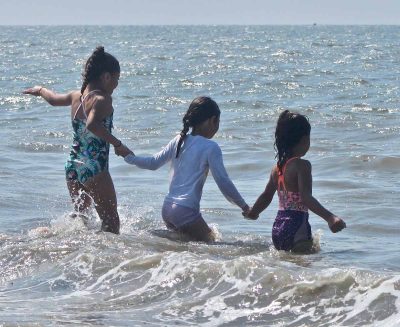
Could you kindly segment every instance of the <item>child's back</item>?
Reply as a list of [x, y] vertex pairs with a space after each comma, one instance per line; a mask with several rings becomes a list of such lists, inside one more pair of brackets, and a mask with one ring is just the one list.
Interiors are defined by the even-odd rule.
[[244, 206], [246, 205], [243, 199], [236, 189], [233, 185], [223, 165], [222, 154], [221, 150], [217, 143], [200, 135], [194, 135], [188, 134], [185, 138], [179, 153], [179, 157], [176, 157], [177, 146], [180, 139], [179, 135], [170, 141], [164, 149], [153, 157], [141, 157], [132, 155], [128, 155], [125, 159], [128, 163], [134, 164], [141, 168], [155, 170], [171, 160], [170, 184], [168, 193], [166, 196], [165, 201], [197, 210], [199, 210], [200, 201], [204, 184], [210, 170], [218, 186], [224, 195], [230, 202]]
[[312, 179], [310, 162], [300, 158], [308, 152], [310, 145], [310, 135], [311, 127], [306, 117], [286, 110], [280, 116], [278, 120], [275, 135], [275, 143], [278, 161], [276, 166], [272, 170], [269, 181], [264, 191], [259, 197], [251, 210], [245, 216], [251, 219], [257, 219], [259, 214], [270, 204], [276, 191], [278, 191], [279, 203], [279, 210], [273, 226], [272, 237], [275, 247], [280, 250], [303, 251], [312, 249], [312, 238], [311, 229], [308, 219], [308, 209], [327, 221], [332, 232], [341, 231], [346, 225], [342, 219], [336, 216], [323, 207], [312, 195]]
[[310, 247], [312, 243], [311, 227], [308, 221], [309, 216], [307, 206], [302, 202], [300, 193], [298, 189], [298, 166], [303, 160], [297, 157], [293, 157], [284, 164], [281, 171], [278, 166], [274, 170], [274, 175], [276, 182], [279, 201], [279, 210], [273, 226], [272, 235], [272, 239], [275, 247], [280, 250], [290, 250], [294, 249], [296, 244], [300, 242], [308, 242]]
[[[248, 211], [248, 206], [230, 179], [224, 167], [221, 149], [216, 142], [210, 140], [219, 129], [220, 110], [215, 101], [208, 97], [198, 97], [192, 101], [183, 119], [183, 129], [179, 136], [175, 137], [163, 150], [151, 157], [140, 157], [128, 153], [124, 160], [141, 168], [155, 170], [171, 160], [171, 179], [168, 193], [165, 198], [162, 210], [162, 217], [168, 228], [182, 233], [194, 240], [203, 241], [210, 241], [214, 239], [211, 230], [200, 214], [200, 202], [205, 181], [210, 170], [219, 188], [226, 198], [246, 212]], [[192, 133], [188, 134], [190, 128], [192, 128]]]

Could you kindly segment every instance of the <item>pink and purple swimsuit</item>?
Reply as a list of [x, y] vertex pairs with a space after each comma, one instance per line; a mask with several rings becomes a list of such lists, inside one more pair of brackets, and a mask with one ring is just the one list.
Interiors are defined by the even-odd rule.
[[286, 162], [278, 176], [278, 185], [279, 209], [273, 225], [272, 238], [274, 245], [276, 249], [288, 251], [292, 249], [298, 241], [312, 241], [311, 227], [308, 221], [309, 214], [308, 213], [308, 209], [301, 201], [300, 193], [287, 191], [285, 186], [284, 179], [287, 164], [298, 157], [293, 157]]

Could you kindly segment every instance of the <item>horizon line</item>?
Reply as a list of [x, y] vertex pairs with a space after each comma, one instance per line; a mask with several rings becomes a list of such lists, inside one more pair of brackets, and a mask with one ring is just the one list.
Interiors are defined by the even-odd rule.
[[85, 27], [96, 26], [129, 27], [152, 27], [175, 26], [400, 26], [400, 24], [384, 23], [321, 23], [313, 22], [313, 23], [281, 24], [206, 24], [202, 23], [196, 24], [4, 24], [0, 23], [0, 27], [63, 27], [80, 26]]

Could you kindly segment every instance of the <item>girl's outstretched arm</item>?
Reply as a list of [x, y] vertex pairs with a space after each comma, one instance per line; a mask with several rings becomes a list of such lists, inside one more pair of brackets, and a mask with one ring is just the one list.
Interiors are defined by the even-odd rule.
[[145, 157], [137, 156], [132, 152], [122, 154], [126, 163], [130, 164], [135, 165], [140, 168], [145, 169], [151, 170], [155, 170], [159, 168], [172, 159], [178, 138], [176, 137], [172, 140], [171, 140], [165, 148], [156, 154], [150, 157]]
[[329, 211], [323, 206], [319, 203], [317, 199], [313, 197], [312, 192], [312, 176], [311, 172], [312, 168], [310, 162], [306, 160], [300, 160], [299, 163], [298, 184], [301, 200], [311, 211], [319, 216], [324, 219], [328, 223], [329, 227], [334, 234], [347, 226], [344, 221]]
[[254, 220], [258, 218], [260, 213], [266, 209], [268, 207], [272, 200], [276, 191], [276, 184], [274, 180], [275, 180], [273, 176], [274, 172], [274, 170], [270, 173], [270, 177], [264, 191], [260, 195], [253, 206], [250, 210], [246, 215], [243, 215], [247, 218], [252, 219]]
[[55, 106], [70, 106], [72, 103], [72, 92], [65, 94], [58, 94], [52, 91], [40, 86], [35, 86], [32, 88], [30, 88], [23, 91], [24, 94], [28, 94], [41, 97], [49, 103], [50, 105]]

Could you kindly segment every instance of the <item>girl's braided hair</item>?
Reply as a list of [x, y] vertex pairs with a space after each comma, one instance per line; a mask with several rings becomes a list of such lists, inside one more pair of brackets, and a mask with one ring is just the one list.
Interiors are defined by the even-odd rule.
[[85, 65], [84, 71], [82, 74], [83, 79], [83, 83], [81, 89], [81, 95], [83, 93], [90, 82], [95, 81], [105, 72], [112, 73], [120, 73], [120, 66], [118, 60], [114, 56], [104, 51], [104, 46], [98, 46], [91, 55], [88, 59]]
[[303, 136], [310, 136], [311, 127], [307, 117], [303, 115], [285, 110], [279, 116], [276, 128], [275, 135], [275, 141], [274, 146], [277, 153], [276, 155], [279, 172], [282, 172], [282, 169], [287, 160], [291, 157], [292, 153], [292, 149], [298, 144]]
[[214, 116], [220, 117], [220, 110], [216, 102], [209, 97], [202, 96], [194, 99], [191, 103], [186, 113], [183, 118], [183, 128], [180, 134], [180, 139], [177, 147], [176, 158], [178, 157], [182, 144], [189, 130], [189, 128], [194, 127], [202, 123], [208, 119]]

